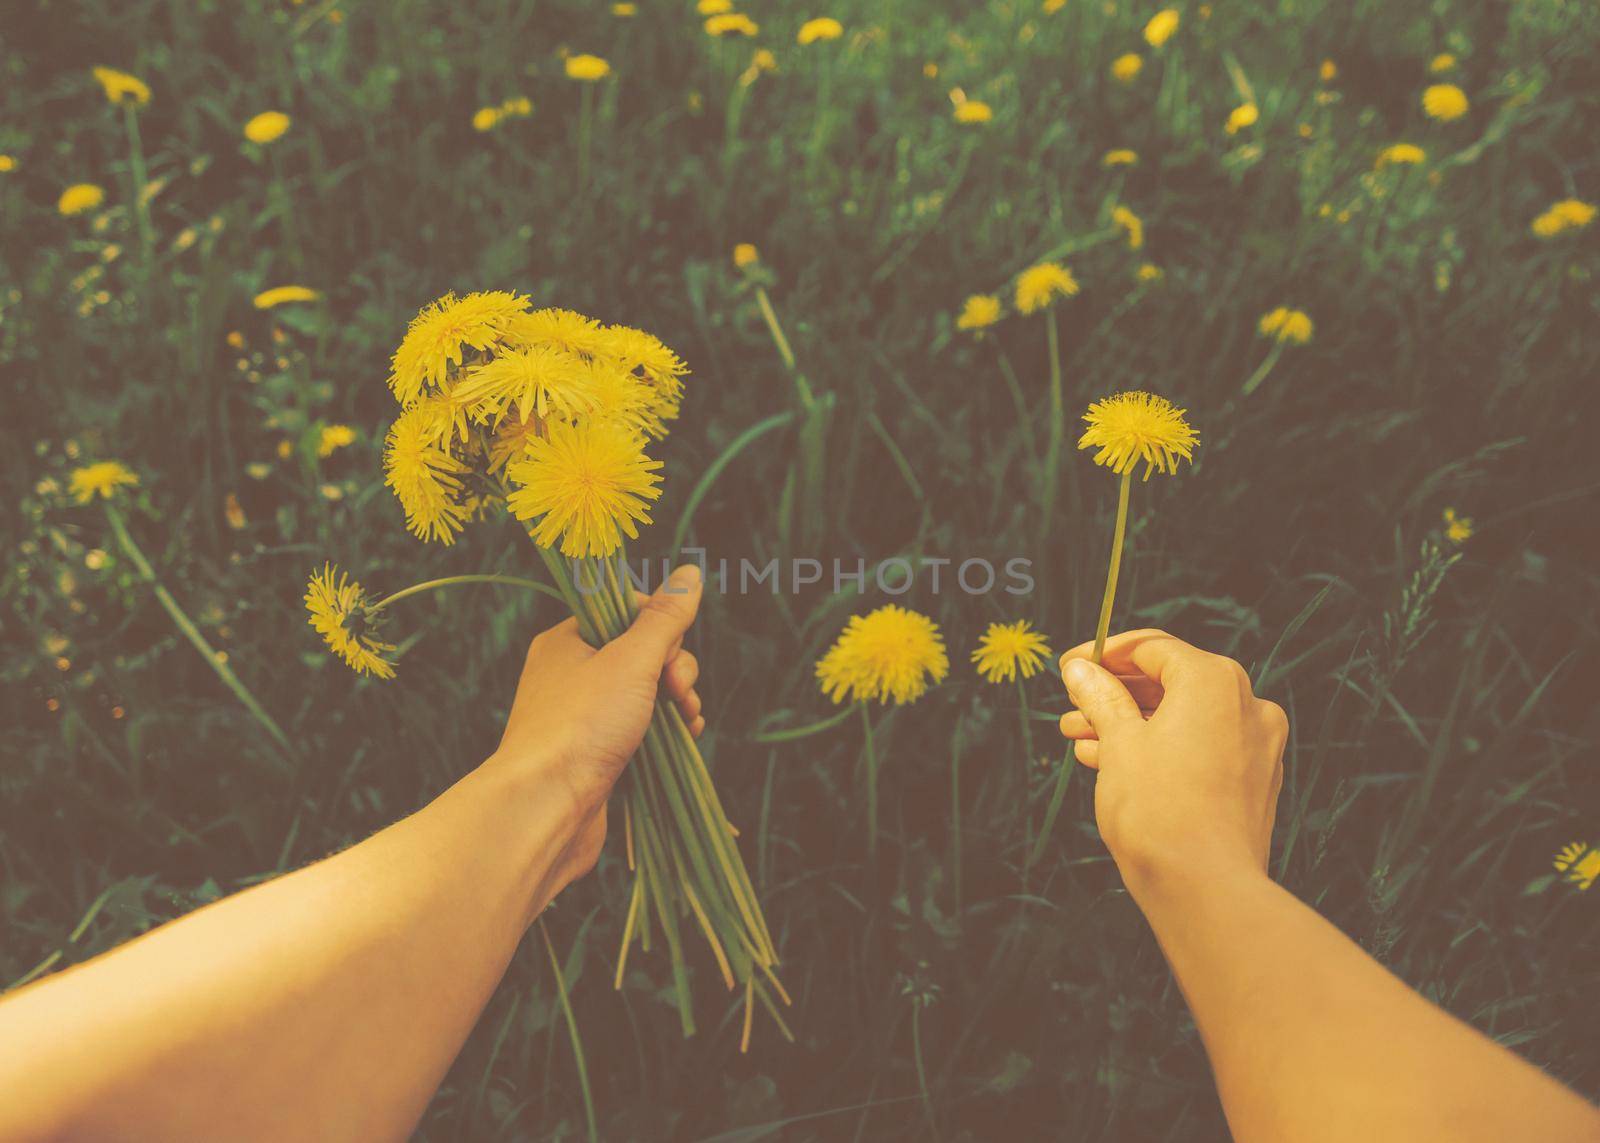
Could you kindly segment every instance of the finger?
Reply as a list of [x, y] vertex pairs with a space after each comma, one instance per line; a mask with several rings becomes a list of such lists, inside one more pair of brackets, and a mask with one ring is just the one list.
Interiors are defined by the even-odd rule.
[[703, 708], [702, 701], [697, 691], [690, 690], [683, 696], [675, 700], [681, 715], [686, 723], [692, 723], [700, 714]]
[[1075, 742], [1073, 750], [1076, 760], [1090, 769], [1099, 770], [1099, 755], [1100, 741], [1093, 739]]
[[698, 739], [703, 733], [706, 726], [706, 722], [705, 718], [701, 716], [696, 716], [689, 724], [689, 729], [692, 736]]
[[1142, 674], [1119, 674], [1115, 676], [1131, 693], [1142, 710], [1152, 711], [1159, 706], [1164, 696], [1164, 689], [1159, 682]]
[[675, 700], [681, 703], [694, 686], [699, 676], [699, 668], [697, 659], [691, 652], [679, 651], [668, 663], [664, 673], [664, 683], [668, 694]]
[[1128, 726], [1142, 724], [1142, 716], [1133, 695], [1106, 669], [1083, 658], [1068, 658], [1063, 661], [1063, 677], [1073, 703], [1084, 714], [1099, 738], [1103, 739]]
[[1093, 727], [1086, 716], [1080, 711], [1074, 710], [1062, 715], [1059, 722], [1060, 730], [1063, 736], [1069, 739], [1087, 739], [1096, 737]]
[[630, 628], [606, 647], [605, 652], [614, 655], [641, 656], [661, 666], [665, 665], [675, 644], [682, 638], [694, 619], [702, 594], [702, 582], [698, 565], [686, 564], [676, 569], [662, 586], [646, 601]]
[[525, 671], [536, 657], [548, 661], [554, 658], [583, 660], [594, 654], [594, 649], [582, 638], [576, 618], [569, 618], [539, 633], [531, 640], [525, 662]]

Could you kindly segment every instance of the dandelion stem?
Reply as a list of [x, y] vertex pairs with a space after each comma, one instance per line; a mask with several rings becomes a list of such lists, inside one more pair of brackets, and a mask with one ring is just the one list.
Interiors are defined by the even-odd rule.
[[1027, 699], [1025, 686], [1019, 672], [1015, 680], [1019, 701], [1019, 712], [1021, 724], [1024, 754], [1025, 770], [1034, 760], [1031, 726], [1030, 709]]
[[542, 915], [539, 919], [539, 928], [554, 976], [561, 1008], [568, 1030], [585, 1111], [589, 1143], [597, 1143], [598, 1135], [596, 1116], [588, 1076], [584, 1051], [577, 1023], [570, 1004], [565, 980]]
[[1107, 577], [1097, 628], [1092, 661], [1097, 665], [1101, 662], [1109, 628], [1124, 546], [1133, 465], [1121, 475], [1118, 505]]
[[1277, 362], [1284, 349], [1285, 342], [1279, 339], [1274, 344], [1266, 357], [1258, 368], [1244, 384], [1241, 390], [1241, 396], [1248, 396], [1256, 390], [1269, 374]]
[[1050, 374], [1048, 439], [1046, 451], [1042, 511], [1042, 536], [1047, 539], [1050, 533], [1055, 502], [1059, 463], [1065, 435], [1065, 414], [1057, 319], [1053, 308], [1046, 313], [1046, 327]]
[[865, 702], [858, 704], [862, 719], [864, 736], [864, 755], [866, 768], [867, 790], [868, 848], [869, 861], [875, 862], [877, 857], [878, 827], [878, 766], [870, 714]]
[[135, 102], [130, 99], [122, 102], [129, 145], [129, 162], [136, 216], [140, 235], [142, 266], [146, 276], [150, 272], [154, 249], [154, 238], [150, 215], [147, 191], [147, 174]]
[[1056, 780], [1041, 829], [1026, 863], [1029, 869], [1039, 861], [1042, 856], [1070, 783], [1075, 763], [1075, 745], [1070, 742], [1057, 774]]
[[912, 1032], [914, 1061], [923, 1105], [928, 1119], [931, 1134], [936, 1141], [939, 1137], [938, 1127], [931, 1100], [923, 1057], [920, 1032], [921, 1028], [920, 1015], [923, 1005], [920, 999], [914, 997], [912, 1011]]
[[367, 608], [370, 613], [380, 611], [395, 603], [423, 592], [460, 584], [484, 583], [520, 586], [547, 595], [565, 603], [565, 596], [558, 590], [544, 583], [519, 577], [495, 574], [466, 574], [435, 579], [415, 584], [396, 592]]
[[580, 193], [587, 189], [589, 179], [594, 95], [594, 84], [584, 83], [581, 94], [579, 134], [579, 166], [578, 189]]
[[758, 306], [772, 338], [787, 369], [796, 375], [797, 387], [801, 393], [803, 403], [809, 404], [811, 397], [809, 386], [797, 372], [796, 359], [764, 287], [757, 285], [756, 292]]

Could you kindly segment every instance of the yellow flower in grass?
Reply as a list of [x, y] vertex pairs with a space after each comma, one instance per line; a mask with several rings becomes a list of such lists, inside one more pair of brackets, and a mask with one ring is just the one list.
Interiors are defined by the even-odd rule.
[[1108, 168], [1137, 165], [1138, 157], [1136, 152], [1130, 149], [1114, 149], [1105, 153], [1102, 159], [1102, 166]]
[[816, 665], [816, 676], [824, 693], [835, 703], [874, 701], [904, 705], [921, 697], [932, 683], [943, 681], [949, 670], [948, 656], [937, 624], [925, 615], [894, 605], [885, 605], [865, 616], [852, 616], [836, 642]]
[[63, 191], [58, 200], [57, 207], [60, 214], [68, 217], [78, 215], [99, 207], [105, 198], [105, 192], [99, 185], [84, 183], [70, 186]]
[[356, 434], [350, 426], [341, 424], [326, 425], [320, 430], [317, 448], [317, 455], [324, 458], [331, 456], [336, 450], [350, 446], [356, 440]]
[[101, 66], [92, 68], [92, 74], [102, 87], [108, 100], [113, 104], [130, 103], [141, 106], [147, 104], [151, 97], [151, 91], [147, 84], [133, 75], [116, 69]]
[[829, 17], [821, 17], [807, 20], [797, 32], [797, 44], [807, 45], [820, 41], [836, 40], [842, 36], [843, 29], [839, 20]]
[[283, 136], [291, 125], [291, 117], [281, 111], [267, 111], [254, 116], [244, 125], [243, 132], [248, 140], [260, 145], [270, 144]]
[[0, 173], [5, 173], [15, 170], [17, 163], [16, 159], [12, 155], [0, 153]]
[[593, 409], [588, 368], [580, 358], [554, 346], [534, 344], [523, 348], [501, 348], [489, 361], [469, 367], [448, 394], [451, 405], [466, 410], [474, 421], [488, 421], [496, 425], [509, 412], [515, 410], [518, 421], [555, 417], [568, 418]]
[[977, 333], [995, 324], [1001, 316], [1002, 306], [1000, 299], [992, 295], [972, 295], [967, 298], [955, 323], [957, 329]]
[[1164, 272], [1161, 267], [1153, 263], [1147, 262], [1140, 265], [1136, 272], [1137, 279], [1141, 282], [1151, 283], [1159, 281], [1164, 277]]
[[1135, 53], [1126, 53], [1114, 59], [1110, 69], [1113, 77], [1124, 84], [1130, 83], [1141, 73], [1144, 62], [1142, 57]]
[[1407, 143], [1398, 143], [1389, 146], [1380, 152], [1375, 162], [1375, 168], [1380, 170], [1390, 166], [1403, 165], [1415, 165], [1423, 163], [1426, 159], [1426, 153], [1421, 147]]
[[1041, 670], [1050, 653], [1044, 636], [1033, 630], [1026, 619], [1009, 624], [991, 623], [970, 656], [979, 674], [992, 684], [1030, 678]]
[[483, 107], [474, 113], [471, 122], [474, 129], [480, 133], [489, 131], [495, 128], [499, 123], [501, 116], [500, 109], [493, 107]]
[[705, 22], [704, 27], [706, 34], [718, 38], [733, 35], [753, 37], [759, 33], [759, 26], [747, 16], [741, 13], [729, 13], [711, 15]]
[[1427, 87], [1422, 96], [1422, 106], [1427, 116], [1433, 119], [1447, 122], [1460, 118], [1468, 112], [1470, 104], [1467, 96], [1461, 88], [1453, 84], [1438, 84]]
[[1136, 250], [1142, 248], [1144, 241], [1143, 221], [1126, 206], [1119, 205], [1112, 211], [1112, 220], [1115, 225], [1126, 233], [1129, 249]]
[[707, 17], [731, 12], [733, 7], [732, 0], [698, 0], [696, 8], [698, 14]]
[[1053, 14], [1059, 11], [1065, 6], [1066, 0], [1043, 0], [1042, 6], [1042, 10], [1046, 15]]
[[284, 304], [317, 301], [321, 296], [319, 292], [311, 288], [298, 285], [287, 285], [269, 289], [256, 295], [253, 301], [254, 307], [260, 310], [268, 310]]
[[1048, 306], [1058, 297], [1070, 298], [1078, 294], [1080, 289], [1079, 284], [1067, 268], [1056, 262], [1044, 262], [1031, 267], [1020, 274], [1017, 280], [1015, 294], [1016, 309], [1023, 314], [1031, 314]]
[[1180, 25], [1180, 14], [1176, 9], [1168, 8], [1160, 11], [1148, 21], [1144, 29], [1144, 37], [1151, 46], [1158, 48], [1164, 45], [1176, 32]]
[[357, 673], [369, 673], [379, 678], [390, 679], [395, 675], [393, 665], [385, 656], [396, 649], [393, 645], [381, 642], [372, 634], [369, 625], [366, 596], [361, 586], [331, 564], [326, 564], [323, 570], [310, 576], [304, 600], [309, 616], [308, 622], [322, 637], [330, 649]]
[[613, 362], [628, 374], [638, 376], [654, 394], [653, 399], [665, 408], [670, 407], [670, 418], [678, 415], [676, 406], [683, 393], [683, 378], [688, 372], [686, 364], [673, 351], [652, 334], [631, 327], [613, 326], [607, 328], [609, 343], [596, 364]]
[[556, 547], [568, 557], [609, 556], [621, 547], [623, 536], [637, 538], [637, 524], [650, 522], [648, 504], [660, 496], [660, 461], [652, 460], [643, 452], [643, 439], [620, 425], [607, 423], [576, 425], [552, 422], [545, 437], [530, 439], [524, 452], [506, 467], [514, 488], [507, 503], [517, 519], [534, 524], [530, 534], [544, 548]]
[[1596, 206], [1577, 199], [1565, 199], [1554, 204], [1536, 218], [1531, 225], [1532, 232], [1542, 238], [1550, 238], [1570, 230], [1584, 228], [1592, 222], [1596, 214]]
[[1446, 507], [1443, 513], [1443, 520], [1445, 535], [1453, 543], [1462, 544], [1473, 536], [1475, 529], [1475, 521], [1470, 517], [1460, 516], [1454, 508]]
[[963, 99], [955, 105], [953, 113], [956, 122], [964, 124], [980, 124], [990, 122], [993, 117], [993, 111], [991, 106], [985, 102], [977, 100]]
[[1261, 335], [1284, 343], [1305, 344], [1311, 340], [1314, 328], [1312, 320], [1302, 311], [1281, 306], [1263, 315], [1258, 324], [1258, 330]]
[[588, 82], [593, 82], [604, 78], [610, 74], [611, 68], [606, 59], [590, 54], [579, 54], [567, 58], [565, 62], [565, 74], [570, 79]]
[[461, 366], [466, 349], [484, 351], [495, 345], [517, 317], [526, 316], [527, 299], [510, 292], [494, 291], [468, 294], [458, 299], [452, 292], [423, 308], [411, 323], [392, 359], [389, 386], [403, 407], [410, 408], [428, 392], [442, 388], [450, 378], [451, 372]]
[[1095, 448], [1094, 463], [1111, 469], [1120, 475], [1130, 473], [1142, 460], [1145, 464], [1144, 480], [1154, 472], [1175, 473], [1179, 459], [1192, 461], [1192, 452], [1199, 439], [1198, 434], [1185, 420], [1185, 411], [1162, 397], [1141, 391], [1126, 391], [1092, 403], [1083, 418], [1087, 427], [1078, 444], [1079, 450]]
[[587, 359], [609, 352], [614, 339], [600, 322], [574, 311], [549, 306], [538, 310], [513, 314], [505, 324], [507, 343], [516, 346], [547, 345]]
[[399, 417], [389, 431], [384, 456], [385, 480], [404, 510], [408, 530], [421, 539], [451, 544], [468, 517], [461, 474], [467, 471], [466, 465], [449, 451], [450, 412], [442, 397], [416, 404]]
[[139, 486], [139, 477], [121, 462], [112, 460], [100, 462], [79, 468], [72, 472], [69, 481], [69, 491], [79, 504], [88, 504], [96, 495], [109, 500], [120, 488]]
[[619, 2], [613, 3], [611, 7], [612, 14], [618, 17], [627, 18], [635, 16], [638, 10], [637, 5], [627, 0], [619, 0]]
[[1588, 890], [1600, 876], [1600, 849], [1583, 842], [1574, 842], [1559, 851], [1553, 861], [1554, 868], [1564, 875], [1564, 879], [1574, 885], [1580, 890]]
[[1453, 70], [1457, 63], [1457, 59], [1452, 53], [1441, 53], [1432, 58], [1428, 66], [1429, 73], [1439, 74]]
[[736, 267], [743, 269], [755, 265], [759, 260], [759, 253], [756, 247], [750, 243], [739, 243], [733, 248], [732, 259]]
[[1225, 130], [1227, 134], [1232, 135], [1255, 124], [1259, 119], [1259, 107], [1253, 102], [1247, 102], [1233, 109], [1225, 122]]
[[1324, 83], [1331, 83], [1337, 78], [1339, 71], [1337, 64], [1331, 59], [1324, 59], [1320, 65], [1319, 70], [1319, 78]]

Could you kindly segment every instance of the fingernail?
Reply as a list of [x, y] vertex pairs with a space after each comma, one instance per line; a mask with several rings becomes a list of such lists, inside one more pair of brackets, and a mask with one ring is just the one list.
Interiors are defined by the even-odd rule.
[[1093, 672], [1090, 666], [1084, 659], [1072, 659], [1064, 666], [1063, 675], [1069, 690], [1081, 687], [1088, 683], [1093, 677]]
[[692, 591], [701, 579], [700, 567], [696, 564], [691, 563], [678, 566], [671, 574], [668, 580], [667, 589], [670, 594], [682, 594]]

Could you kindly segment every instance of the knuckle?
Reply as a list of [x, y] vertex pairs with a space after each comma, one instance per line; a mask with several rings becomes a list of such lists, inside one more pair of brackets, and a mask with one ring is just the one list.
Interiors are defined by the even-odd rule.
[[1290, 726], [1288, 716], [1283, 707], [1274, 701], [1266, 700], [1257, 700], [1258, 706], [1262, 719], [1275, 736], [1280, 739], [1286, 739]]

